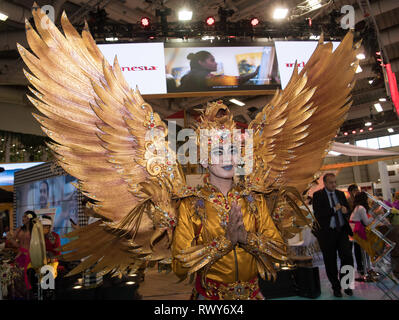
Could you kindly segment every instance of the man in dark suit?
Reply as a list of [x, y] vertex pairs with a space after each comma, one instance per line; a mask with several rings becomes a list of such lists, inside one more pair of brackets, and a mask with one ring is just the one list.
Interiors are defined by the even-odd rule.
[[[328, 279], [332, 285], [334, 296], [338, 297], [342, 297], [340, 279], [337, 267], [337, 251], [340, 258], [341, 266], [350, 265], [353, 267], [352, 247], [348, 236], [353, 234], [347, 219], [347, 214], [349, 210], [349, 205], [343, 191], [336, 190], [336, 177], [333, 173], [328, 173], [323, 176], [324, 188], [318, 191], [313, 194], [313, 208], [315, 217], [319, 225], [319, 227], [315, 234], [318, 240], [320, 248], [322, 252]], [[343, 291], [348, 295], [353, 295], [353, 291], [349, 288]]]

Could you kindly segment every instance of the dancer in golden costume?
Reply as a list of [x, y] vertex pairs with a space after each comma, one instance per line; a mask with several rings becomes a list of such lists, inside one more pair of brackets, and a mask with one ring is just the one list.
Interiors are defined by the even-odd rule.
[[[299, 74], [296, 66], [289, 84], [282, 92], [278, 92], [249, 125], [253, 132], [253, 171], [244, 166], [245, 173], [239, 178], [235, 175], [240, 142], [225, 140], [236, 126], [228, 109], [222, 102], [209, 103], [196, 130], [215, 130], [204, 140], [209, 142], [208, 156], [201, 163], [209, 172], [209, 178], [203, 187], [193, 189], [187, 186], [183, 172], [167, 142], [167, 128], [158, 115], [136, 90], [129, 89], [116, 59], [113, 66], [109, 65], [92, 38], [86, 25], [80, 36], [63, 13], [61, 20], [63, 35], [41, 10], [34, 10], [35, 29], [26, 21], [27, 39], [32, 53], [18, 45], [20, 54], [30, 71], [25, 73], [32, 86], [30, 100], [44, 116], [35, 115], [43, 130], [54, 141], [49, 144], [59, 164], [70, 174], [79, 179], [79, 189], [88, 197], [97, 201], [93, 208], [104, 219], [68, 234], [79, 238], [63, 246], [63, 259], [76, 260], [87, 258], [70, 273], [79, 273], [94, 265], [93, 272], [102, 271], [123, 274], [141, 266], [145, 260], [159, 260], [171, 257], [174, 272], [181, 278], [196, 274], [194, 298], [219, 299], [261, 299], [256, 275], [270, 278], [276, 275], [276, 262], [287, 261], [287, 239], [291, 237], [310, 221], [299, 207], [302, 192], [306, 190], [321, 166], [333, 139], [343, 122], [350, 107], [350, 93], [354, 85], [353, 79], [358, 63], [355, 57], [359, 45], [353, 46], [353, 34], [349, 33], [333, 53], [331, 43], [324, 44], [322, 39], [304, 69]], [[220, 144], [216, 151], [212, 146], [212, 139], [219, 140]]]

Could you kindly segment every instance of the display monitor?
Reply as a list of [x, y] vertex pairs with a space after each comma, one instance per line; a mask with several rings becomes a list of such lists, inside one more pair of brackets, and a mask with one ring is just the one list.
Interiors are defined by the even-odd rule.
[[[78, 192], [73, 183], [77, 183], [77, 179], [68, 175], [61, 175], [19, 185], [15, 187], [16, 197], [17, 228], [22, 225], [22, 217], [25, 211], [30, 210], [34, 210], [38, 215], [45, 214], [52, 216], [53, 220], [53, 231], [57, 233], [61, 236], [72, 231], [72, 224], [78, 225]], [[65, 244], [68, 240], [61, 237], [61, 244]]]

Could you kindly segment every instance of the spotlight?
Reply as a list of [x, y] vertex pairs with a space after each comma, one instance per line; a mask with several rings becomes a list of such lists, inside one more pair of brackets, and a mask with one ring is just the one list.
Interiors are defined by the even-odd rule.
[[149, 18], [145, 17], [142, 17], [140, 21], [141, 26], [145, 28], [150, 26], [150, 22]]
[[209, 26], [213, 26], [215, 23], [215, 18], [211, 16], [206, 19], [206, 24]]
[[386, 98], [379, 98], [379, 101], [382, 102], [386, 102], [387, 101]]
[[371, 131], [374, 129], [371, 127], [369, 127], [368, 130]]
[[135, 281], [129, 281], [125, 283], [128, 285], [132, 285], [136, 283]]
[[288, 13], [288, 9], [286, 8], [277, 8], [274, 10], [273, 17], [274, 19], [279, 20], [284, 19], [286, 17]]
[[72, 288], [75, 289], [80, 289], [83, 287], [80, 285], [76, 285]]
[[346, 132], [342, 133], [346, 136], [348, 135], [348, 132]]
[[240, 106], [244, 106], [246, 104], [236, 99], [230, 99], [229, 101], [235, 104]]
[[356, 58], [360, 60], [366, 59], [365, 58], [365, 57], [364, 53], [361, 53], [357, 54]]
[[370, 85], [374, 82], [374, 79], [372, 79], [368, 81]]
[[6, 21], [8, 19], [8, 15], [4, 14], [5, 13], [0, 12], [0, 21]]
[[356, 134], [356, 130], [354, 130], [353, 129], [352, 134]]
[[259, 19], [255, 17], [253, 18], [252, 18], [250, 22], [253, 27], [257, 26], [259, 23]]
[[181, 9], [183, 10], [180, 10], [178, 14], [180, 22], [181, 21], [188, 21], [192, 19], [192, 11], [189, 11], [185, 9]]
[[387, 128], [388, 132], [393, 133], [394, 132], [393, 128], [388, 128], [388, 130]]
[[374, 106], [377, 112], [382, 112], [383, 111], [382, 107], [380, 103], [375, 103]]
[[366, 122], [365, 125], [366, 126], [368, 127], [372, 125], [372, 123], [370, 122]]
[[359, 132], [362, 133], [365, 131], [362, 129], [360, 129]]

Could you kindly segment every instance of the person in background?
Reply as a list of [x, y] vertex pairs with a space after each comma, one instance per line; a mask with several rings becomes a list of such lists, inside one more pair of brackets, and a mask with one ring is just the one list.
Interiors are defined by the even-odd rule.
[[40, 194], [39, 202], [40, 204], [40, 209], [47, 208], [49, 207], [48, 198], [49, 200], [49, 186], [48, 182], [44, 180], [40, 184], [39, 190]]
[[[364, 192], [360, 192], [355, 196], [354, 203], [354, 209], [351, 215], [349, 222], [354, 234], [355, 234], [363, 240], [367, 240], [367, 237], [365, 227], [369, 225], [374, 221], [373, 217], [369, 216], [368, 213], [370, 209], [368, 201], [368, 195]], [[359, 265], [358, 270], [360, 274], [364, 277], [366, 273], [372, 270], [369, 256], [367, 254], [360, 246], [356, 241], [355, 244], [359, 247], [360, 251], [360, 255], [363, 261], [362, 266], [361, 273], [359, 270]]]
[[52, 231], [51, 232], [52, 224], [52, 219], [50, 216], [44, 215], [41, 218], [41, 222], [43, 226], [43, 232], [45, 240], [46, 250], [47, 255], [48, 259], [53, 260], [57, 259], [55, 258], [60, 255], [60, 251], [59, 251], [61, 244], [60, 237], [56, 232]]
[[180, 82], [179, 91], [186, 91], [186, 92], [211, 89], [213, 85], [240, 85], [255, 77], [258, 73], [259, 67], [252, 73], [243, 75], [238, 77], [220, 76], [215, 76], [211, 73], [217, 71], [217, 63], [214, 56], [208, 51], [203, 50], [196, 53], [192, 53], [188, 54], [187, 59], [190, 60], [190, 71], [182, 77]]
[[354, 208], [354, 200], [356, 195], [360, 192], [359, 187], [355, 184], [351, 184], [348, 188], [349, 197], [347, 199], [349, 206], [349, 215], [351, 214]]
[[[326, 270], [327, 276], [332, 286], [333, 292], [335, 297], [342, 297], [340, 278], [344, 275], [338, 272], [337, 263], [337, 250], [341, 263], [341, 267], [347, 265], [353, 266], [352, 247], [348, 236], [352, 235], [352, 231], [345, 216], [349, 210], [349, 205], [344, 193], [336, 189], [336, 176], [332, 173], [328, 173], [323, 176], [324, 188], [318, 191], [313, 194], [313, 207], [314, 215], [320, 227], [314, 233], [319, 243], [320, 248], [322, 252]], [[350, 296], [354, 295], [352, 289], [348, 288], [343, 291]]]
[[7, 239], [9, 243], [12, 247], [18, 248], [19, 252], [16, 258], [16, 262], [18, 266], [24, 270], [24, 276], [26, 288], [29, 290], [32, 288], [30, 282], [28, 278], [27, 270], [30, 262], [30, 257], [29, 253], [31, 236], [32, 230], [37, 217], [36, 213], [33, 211], [26, 211], [22, 218], [23, 225], [16, 230], [14, 234], [11, 230], [7, 235]]
[[[362, 277], [355, 279], [358, 281], [362, 281], [363, 279], [364, 274], [362, 251], [360, 245], [355, 241], [353, 241], [353, 249], [356, 262], [356, 265], [357, 271], [361, 276]], [[359, 193], [360, 193], [359, 187], [355, 184], [351, 184], [347, 189], [349, 194], [348, 201], [349, 207], [349, 217], [350, 217], [354, 209], [355, 205], [354, 206], [355, 196]]]

